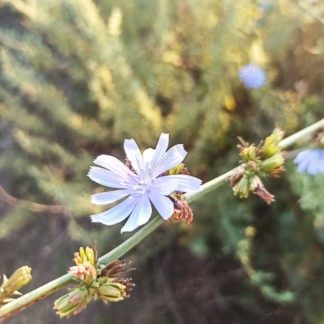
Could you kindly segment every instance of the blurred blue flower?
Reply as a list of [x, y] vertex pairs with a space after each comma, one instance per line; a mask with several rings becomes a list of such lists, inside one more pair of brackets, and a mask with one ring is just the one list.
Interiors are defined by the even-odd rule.
[[250, 64], [244, 66], [240, 68], [239, 73], [239, 77], [242, 82], [246, 88], [251, 89], [255, 89], [259, 88], [265, 83], [266, 75], [263, 69], [258, 66], [259, 65]]
[[298, 172], [306, 172], [310, 174], [310, 175], [314, 175], [322, 173], [324, 173], [324, 149], [306, 149], [308, 150], [301, 151], [296, 157], [294, 161], [296, 163]]
[[104, 186], [117, 189], [110, 191], [92, 195], [92, 203], [100, 205], [109, 204], [123, 200], [107, 211], [91, 216], [93, 222], [98, 222], [108, 225], [113, 225], [128, 219], [121, 231], [123, 232], [132, 231], [138, 227], [148, 222], [152, 213], [152, 203], [160, 215], [166, 220], [171, 217], [174, 211], [174, 205], [168, 195], [176, 191], [182, 192], [195, 191], [200, 188], [201, 180], [197, 178], [187, 175], [164, 175], [167, 171], [176, 166], [183, 161], [187, 153], [184, 149], [183, 145], [176, 145], [167, 150], [169, 139], [169, 134], [161, 134], [159, 140], [155, 149], [146, 149], [142, 155], [134, 139], [126, 139], [124, 142], [124, 149], [127, 157], [131, 164], [132, 170], [120, 161], [114, 157], [109, 155], [100, 155], [93, 162], [101, 167], [93, 166], [91, 167], [88, 175], [92, 180]]
[[259, 6], [260, 9], [265, 10], [263, 11], [269, 10], [273, 8], [273, 3], [272, 3], [268, 1], [261, 1], [258, 6]]

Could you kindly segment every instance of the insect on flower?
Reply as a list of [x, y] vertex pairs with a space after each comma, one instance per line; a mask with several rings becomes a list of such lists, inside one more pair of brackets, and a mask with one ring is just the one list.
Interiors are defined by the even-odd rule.
[[201, 180], [193, 176], [182, 174], [168, 174], [169, 170], [179, 165], [184, 159], [187, 153], [181, 144], [176, 145], [168, 149], [169, 139], [169, 135], [162, 133], [155, 149], [150, 148], [141, 153], [134, 139], [126, 139], [124, 142], [124, 148], [128, 162], [128, 167], [113, 156], [107, 155], [100, 155], [93, 161], [97, 166], [92, 166], [88, 174], [91, 180], [97, 183], [115, 190], [92, 195], [92, 203], [100, 205], [109, 204], [117, 202], [119, 204], [104, 212], [91, 216], [93, 222], [98, 222], [107, 225], [113, 225], [128, 219], [121, 231], [124, 232], [132, 231], [138, 227], [147, 223], [152, 214], [152, 204], [164, 220], [168, 220], [174, 213], [174, 205], [172, 200], [168, 196], [173, 193], [178, 192], [182, 193], [196, 191], [200, 188]]

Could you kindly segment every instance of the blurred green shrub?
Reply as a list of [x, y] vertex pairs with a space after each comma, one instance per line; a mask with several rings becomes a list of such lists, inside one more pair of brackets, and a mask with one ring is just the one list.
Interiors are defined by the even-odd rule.
[[[290, 133], [323, 116], [324, 78], [320, 67], [324, 67], [322, 21], [323, 4], [307, 1], [267, 1], [165, 0], [108, 1], [76, 0], [6, 0], [0, 9], [0, 102], [0, 165], [1, 183], [11, 194], [24, 200], [64, 205], [70, 236], [76, 240], [95, 240], [111, 244], [116, 241], [119, 229], [111, 229], [89, 224], [88, 215], [97, 211], [89, 202], [89, 195], [93, 190], [86, 176], [91, 160], [98, 154], [109, 153], [122, 158], [121, 141], [126, 137], [133, 137], [144, 146], [153, 145], [161, 131], [170, 132], [172, 141], [183, 143], [191, 151], [187, 162], [195, 175], [206, 180], [231, 168], [237, 163], [236, 139], [239, 135], [256, 142], [278, 126]], [[242, 202], [233, 197], [230, 189], [215, 193], [198, 204], [194, 226], [188, 234], [188, 246], [202, 257], [212, 253], [209, 242], [217, 237], [225, 249], [233, 249], [253, 283], [261, 287], [262, 294], [274, 301], [290, 301], [293, 296], [284, 289], [296, 290], [308, 275], [313, 274], [321, 287], [323, 268], [318, 251], [324, 242], [319, 230], [323, 226], [322, 181], [298, 175], [290, 168], [286, 178], [274, 183], [277, 203], [269, 208], [255, 199]], [[0, 218], [0, 239], [38, 218], [20, 203], [13, 207], [5, 208], [6, 214]], [[262, 66], [267, 74], [267, 85], [259, 90], [247, 91], [239, 82], [237, 73], [240, 66], [253, 62]], [[318, 293], [315, 286], [302, 301], [306, 305], [304, 314], [319, 313], [320, 304], [308, 302]], [[253, 226], [256, 236], [246, 236], [246, 229]], [[281, 275], [283, 281], [274, 280], [271, 271]], [[301, 204], [295, 203], [301, 195]]]

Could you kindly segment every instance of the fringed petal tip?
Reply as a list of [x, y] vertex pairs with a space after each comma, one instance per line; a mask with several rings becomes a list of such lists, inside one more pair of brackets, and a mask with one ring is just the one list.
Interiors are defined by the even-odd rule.
[[124, 229], [125, 226], [124, 225], [120, 232], [121, 234], [126, 233], [132, 232], [134, 230], [130, 229]]
[[116, 158], [112, 156], [108, 155], [99, 155], [93, 162], [93, 163], [102, 167], [117, 174], [119, 174], [125, 176], [130, 175], [134, 175], [134, 174], [126, 165]]
[[191, 176], [187, 176], [190, 177], [187, 182], [190, 182], [191, 186], [190, 190], [187, 191], [189, 192], [194, 191], [198, 191], [200, 188], [202, 184], [202, 180], [198, 178]]
[[90, 215], [91, 222], [94, 223], [100, 222], [101, 221], [96, 218], [97, 215], [95, 213], [94, 215]]
[[133, 167], [137, 173], [139, 175], [144, 168], [144, 163], [142, 155], [140, 150], [137, 144], [134, 139], [125, 139], [124, 144], [124, 150], [128, 159], [129, 159]]
[[182, 144], [179, 144], [172, 147], [167, 151], [160, 154], [154, 158], [151, 164], [151, 168], [150, 173], [152, 177], [153, 178], [154, 178], [160, 175], [170, 169], [181, 163], [185, 158], [187, 154], [187, 152]]
[[185, 149], [183, 144], [177, 144], [170, 148], [166, 153], [174, 156], [174, 158], [182, 158], [181, 163], [183, 159], [184, 160], [187, 154], [188, 153], [186, 149]]

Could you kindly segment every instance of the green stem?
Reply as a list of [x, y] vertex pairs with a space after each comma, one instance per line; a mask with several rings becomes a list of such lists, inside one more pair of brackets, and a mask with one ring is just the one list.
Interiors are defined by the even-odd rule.
[[285, 148], [293, 144], [301, 139], [309, 137], [317, 131], [321, 129], [322, 127], [324, 130], [324, 118], [319, 121], [297, 132], [282, 140], [279, 144], [281, 148]]
[[[36, 302], [52, 294], [65, 286], [73, 280], [70, 274], [66, 274], [24, 295], [0, 308], [0, 319], [8, 318]], [[155, 217], [154, 219], [121, 244], [111, 251], [99, 258], [99, 263], [104, 264], [108, 264], [124, 255], [135, 246], [156, 229], [163, 223], [163, 219], [159, 217]], [[188, 202], [192, 202], [204, 196], [217, 188], [235, 172], [237, 168], [231, 170], [202, 185], [200, 190], [196, 192], [187, 195]], [[281, 148], [285, 148], [305, 137], [308, 137], [318, 130], [324, 127], [324, 118], [318, 122], [288, 137], [280, 142]]]
[[297, 1], [295, 2], [294, 0], [294, 2], [297, 6], [300, 9], [306, 13], [319, 22], [319, 23], [324, 24], [324, 20], [321, 17], [321, 16], [316, 13], [315, 10], [308, 8], [304, 6]]

